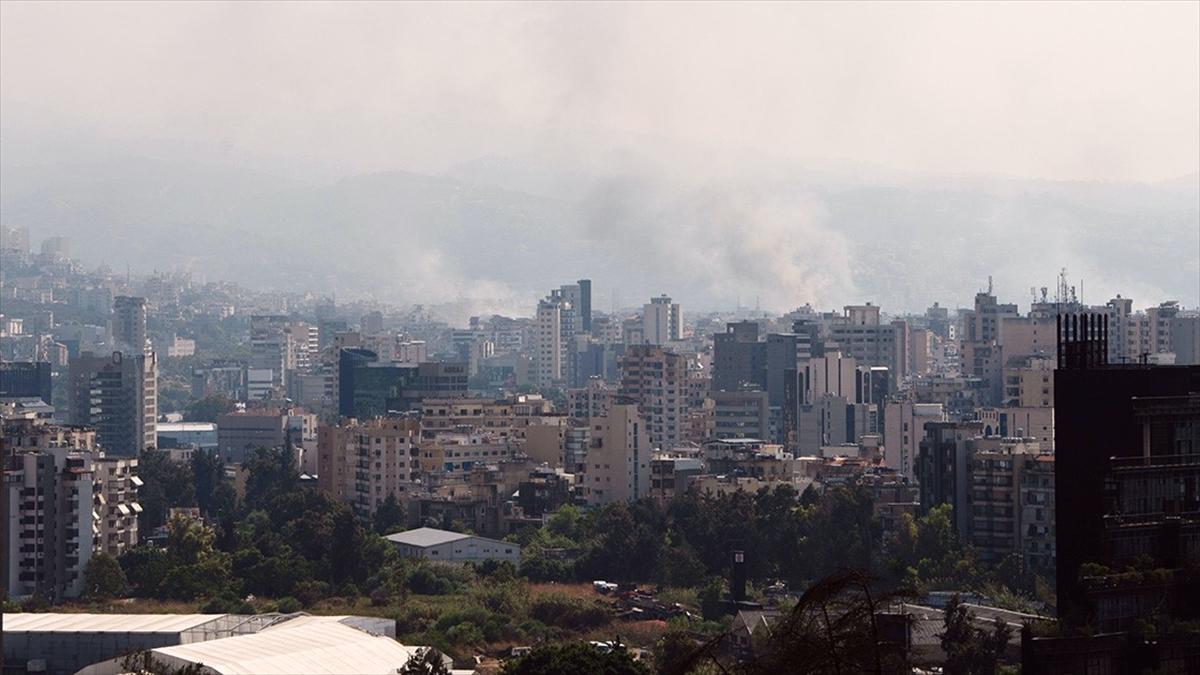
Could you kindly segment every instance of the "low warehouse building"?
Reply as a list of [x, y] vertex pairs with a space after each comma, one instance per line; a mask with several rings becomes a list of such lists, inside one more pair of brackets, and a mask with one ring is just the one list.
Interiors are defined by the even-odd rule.
[[397, 546], [401, 555], [409, 557], [418, 557], [437, 562], [467, 562], [480, 563], [488, 560], [507, 561], [519, 566], [521, 559], [521, 550], [518, 544], [472, 535], [431, 528], [422, 527], [415, 529], [387, 535], [387, 539]]
[[3, 650], [6, 667], [17, 666], [33, 672], [40, 668], [50, 675], [61, 673], [70, 675], [89, 665], [134, 651], [198, 642], [257, 632], [266, 626], [288, 617], [283, 615], [269, 614], [248, 616], [221, 614], [96, 614], [74, 613], [5, 613], [3, 617]]

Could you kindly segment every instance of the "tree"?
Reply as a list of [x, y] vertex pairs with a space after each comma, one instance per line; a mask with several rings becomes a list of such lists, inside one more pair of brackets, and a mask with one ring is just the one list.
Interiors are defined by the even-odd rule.
[[288, 446], [271, 448], [261, 447], [255, 450], [251, 457], [244, 462], [244, 468], [249, 472], [246, 480], [245, 501], [248, 508], [262, 508], [275, 497], [288, 492], [296, 486], [299, 475], [294, 453], [289, 444]]
[[147, 449], [139, 456], [138, 475], [144, 483], [138, 494], [143, 511], [139, 516], [139, 530], [147, 534], [166, 523], [168, 511], [173, 507], [188, 507], [197, 505], [193, 473], [187, 465], [172, 461], [167, 452]]
[[125, 594], [128, 586], [126, 577], [118, 561], [107, 553], [99, 552], [91, 557], [85, 569], [84, 580], [84, 597], [89, 600], [98, 601], [105, 601]]
[[190, 405], [185, 414], [185, 420], [192, 422], [216, 422], [220, 414], [232, 412], [235, 407], [235, 403], [227, 397], [218, 394], [199, 399]]
[[718, 619], [724, 614], [724, 605], [722, 599], [724, 586], [721, 578], [713, 577], [708, 579], [698, 593], [698, 599], [703, 618], [710, 621]]
[[764, 643], [755, 646], [755, 659], [742, 669], [749, 675], [786, 672], [791, 673], [865, 673], [906, 672], [903, 645], [890, 643], [883, 639], [877, 624], [878, 609], [899, 596], [872, 589], [873, 579], [862, 571], [846, 570], [826, 577], [812, 585], [798, 601], [794, 608], [773, 627]]
[[191, 465], [196, 504], [203, 515], [218, 518], [233, 511], [236, 505], [236, 494], [233, 488], [225, 479], [225, 470], [219, 452], [213, 451], [198, 450], [192, 454]]
[[447, 667], [442, 653], [431, 647], [417, 648], [415, 653], [399, 671], [399, 675], [450, 675], [450, 671]]
[[373, 528], [379, 535], [387, 535], [403, 530], [406, 522], [406, 516], [404, 507], [400, 505], [394, 493], [389, 493], [383, 503], [377, 508], [373, 518]]
[[997, 617], [991, 632], [974, 627], [972, 615], [955, 594], [951, 598], [945, 610], [943, 633], [939, 636], [946, 659], [944, 671], [947, 675], [993, 675], [1012, 634], [1012, 629]]
[[678, 630], [670, 630], [656, 644], [654, 650], [654, 659], [657, 672], [663, 675], [683, 675], [689, 671], [699, 659], [695, 658], [698, 645], [695, 639], [686, 632]]
[[571, 643], [539, 646], [525, 656], [505, 663], [502, 671], [503, 675], [650, 675], [649, 669], [643, 664], [634, 660], [626, 650], [620, 647], [605, 650], [585, 643]]

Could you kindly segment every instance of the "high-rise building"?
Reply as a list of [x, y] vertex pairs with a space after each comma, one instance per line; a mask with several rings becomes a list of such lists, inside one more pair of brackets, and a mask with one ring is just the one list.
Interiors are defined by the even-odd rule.
[[586, 490], [587, 503], [593, 507], [620, 501], [633, 501], [648, 494], [650, 483], [649, 464], [651, 457], [651, 444], [635, 404], [628, 402], [621, 402], [610, 405], [607, 417], [593, 419], [591, 434], [591, 444], [586, 453], [582, 477]]
[[363, 336], [370, 336], [379, 334], [383, 332], [383, 316], [381, 312], [377, 311], [372, 311], [362, 316], [360, 323], [360, 330]]
[[568, 359], [568, 348], [574, 335], [574, 309], [560, 291], [553, 291], [549, 297], [539, 302], [537, 309], [532, 344], [533, 376], [534, 383], [544, 387], [551, 386], [567, 378], [566, 365]]
[[248, 366], [253, 370], [271, 370], [271, 385], [280, 397], [288, 391], [290, 374], [294, 372], [309, 372], [318, 366], [318, 358], [320, 350], [320, 327], [299, 321], [291, 321], [288, 317], [280, 315], [253, 315], [251, 319], [251, 352]]
[[684, 441], [687, 423], [687, 398], [688, 392], [687, 361], [685, 357], [655, 345], [630, 345], [619, 360], [621, 376], [619, 395], [636, 403], [653, 447], [668, 448], [679, 445]]
[[673, 341], [678, 341], [682, 339], [683, 329], [683, 320], [680, 305], [672, 302], [671, 298], [665, 294], [651, 299], [643, 308], [642, 324], [643, 332], [643, 341], [648, 344], [657, 345], [665, 345]]
[[590, 279], [580, 279], [577, 283], [580, 289], [579, 300], [577, 304], [579, 317], [579, 330], [582, 332], [590, 333], [592, 327], [591, 323], [592, 315], [592, 283]]
[[120, 351], [126, 354], [141, 354], [150, 352], [151, 347], [147, 339], [147, 302], [144, 297], [118, 296], [114, 299], [113, 308], [112, 329], [115, 351]]
[[90, 351], [70, 360], [68, 390], [69, 418], [72, 424], [88, 426], [96, 429], [98, 442], [109, 456], [136, 456], [146, 449], [156, 446], [157, 400], [157, 363], [154, 353], [129, 355], [118, 352], [107, 355], [95, 355]]
[[[1197, 618], [1196, 580], [1181, 571], [1200, 562], [1194, 542], [1200, 533], [1200, 366], [1163, 366], [1108, 363], [1108, 336], [1103, 315], [1062, 315], [1059, 328], [1058, 365], [1054, 379], [1057, 522], [1063, 525], [1057, 532], [1057, 585], [1059, 620], [1072, 625], [1089, 624], [1105, 630], [1120, 630], [1153, 613], [1180, 619]], [[1152, 578], [1130, 579], [1115, 573], [1135, 564], [1163, 571]], [[1082, 573], [1088, 563], [1100, 566], [1086, 579]], [[1097, 573], [1108, 567], [1113, 575]]]
[[828, 323], [827, 348], [838, 350], [845, 355], [853, 358], [862, 365], [888, 367], [897, 382], [907, 371], [907, 322], [882, 323], [880, 308], [869, 303], [865, 305], [844, 307], [844, 314]]
[[350, 502], [360, 518], [370, 518], [390, 495], [400, 500], [412, 486], [419, 464], [420, 420], [415, 417], [388, 417], [363, 422], [349, 421], [336, 426], [321, 426], [318, 430], [318, 487], [336, 499]]
[[767, 392], [756, 389], [748, 389], [739, 391], [716, 391], [712, 393], [713, 408], [713, 428], [712, 437], [719, 440], [743, 438], [763, 440], [770, 440], [772, 435], [770, 425], [770, 407]]
[[0, 398], [38, 398], [47, 403], [51, 403], [52, 384], [51, 375], [51, 364], [47, 362], [0, 362]]
[[1180, 365], [1200, 365], [1200, 313], [1186, 316], [1178, 316], [1172, 319], [1171, 328], [1171, 350], [1175, 355], [1175, 364]]
[[766, 390], [766, 343], [758, 341], [759, 327], [756, 322], [747, 321], [726, 324], [726, 332], [714, 334], [713, 369], [712, 387], [714, 391], [736, 391], [747, 385], [756, 385]]
[[5, 537], [0, 554], [8, 594], [18, 598], [40, 595], [52, 601], [78, 596], [84, 589], [84, 571], [94, 552], [105, 552], [116, 557], [137, 543], [137, 514], [141, 509], [137, 502], [137, 489], [141, 482], [132, 474], [138, 460], [127, 458], [105, 458], [98, 445], [94, 430], [53, 425], [38, 419], [4, 419], [0, 447], [6, 474], [0, 497], [4, 501]]

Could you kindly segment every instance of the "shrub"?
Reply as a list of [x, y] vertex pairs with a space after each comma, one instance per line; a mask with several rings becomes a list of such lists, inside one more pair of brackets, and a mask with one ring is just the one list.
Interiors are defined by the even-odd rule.
[[329, 595], [329, 585], [325, 582], [309, 580], [302, 582], [296, 584], [294, 589], [295, 597], [305, 607], [310, 607], [317, 602]]
[[288, 596], [280, 599], [277, 603], [277, 610], [282, 613], [287, 614], [298, 612], [302, 609], [302, 603], [296, 597]]
[[606, 623], [610, 617], [608, 609], [598, 603], [581, 600], [557, 593], [541, 595], [530, 604], [529, 616], [545, 624], [571, 629], [582, 629], [595, 627]]
[[407, 587], [414, 593], [429, 595], [444, 595], [458, 592], [473, 579], [474, 575], [471, 570], [438, 564], [427, 564], [416, 567], [409, 573], [406, 583]]

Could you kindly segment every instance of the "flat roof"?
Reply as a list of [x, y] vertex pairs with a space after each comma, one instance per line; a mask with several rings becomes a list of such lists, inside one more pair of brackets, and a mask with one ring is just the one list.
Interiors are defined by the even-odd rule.
[[4, 613], [2, 619], [4, 632], [76, 632], [81, 633], [114, 632], [125, 633], [129, 632], [162, 633], [182, 632], [229, 615], [223, 614], [102, 614], [80, 613]]
[[341, 622], [346, 617], [328, 617], [306, 616], [288, 620], [254, 634], [155, 649], [153, 653], [174, 665], [203, 664], [205, 670], [226, 675], [265, 673], [278, 674], [335, 674], [340, 673], [393, 674], [403, 667], [417, 649], [405, 646], [389, 637], [373, 635]]
[[398, 544], [420, 547], [428, 547], [460, 540], [473, 536], [461, 533], [426, 527], [414, 529], [387, 535], [388, 540]]
[[157, 433], [169, 432], [213, 432], [217, 431], [217, 424], [209, 422], [185, 422], [169, 423], [159, 422], [156, 427]]

